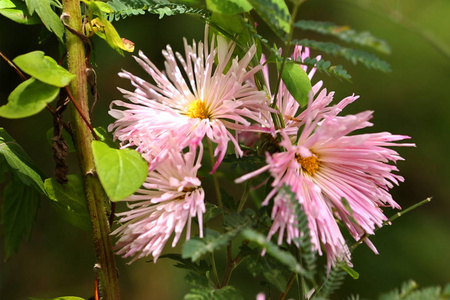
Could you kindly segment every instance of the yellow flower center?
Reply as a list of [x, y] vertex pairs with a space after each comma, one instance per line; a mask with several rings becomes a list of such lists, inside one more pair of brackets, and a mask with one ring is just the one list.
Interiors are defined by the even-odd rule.
[[320, 161], [315, 154], [309, 157], [303, 157], [299, 154], [296, 154], [295, 157], [297, 161], [300, 165], [302, 169], [302, 171], [308, 174], [308, 175], [312, 176], [318, 171], [320, 163]]
[[202, 100], [198, 99], [189, 104], [189, 105], [186, 112], [186, 115], [191, 118], [207, 119], [211, 116], [210, 115], [205, 104]]

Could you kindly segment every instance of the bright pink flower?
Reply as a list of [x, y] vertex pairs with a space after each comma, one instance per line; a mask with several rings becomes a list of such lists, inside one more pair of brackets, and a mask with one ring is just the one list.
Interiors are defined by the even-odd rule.
[[[228, 142], [232, 141], [237, 156], [243, 156], [235, 135], [229, 130], [267, 131], [267, 125], [270, 120], [268, 109], [269, 100], [264, 93], [248, 83], [248, 79], [252, 77], [261, 67], [249, 69], [249, 64], [256, 52], [256, 47], [252, 46], [248, 52], [240, 59], [231, 57], [236, 44], [227, 42], [221, 37], [217, 37], [218, 44], [216, 47], [214, 36], [208, 49], [208, 42], [188, 45], [185, 39], [185, 56], [173, 52], [169, 45], [163, 53], [165, 60], [165, 72], [161, 72], [141, 51], [136, 60], [154, 80], [155, 84], [146, 81], [126, 71], [119, 74], [121, 77], [129, 79], [136, 88], [134, 92], [119, 89], [131, 103], [120, 101], [113, 101], [113, 106], [126, 108], [123, 110], [115, 108], [110, 110], [110, 114], [117, 119], [109, 128], [125, 146], [134, 146], [152, 163], [151, 167], [156, 166], [156, 162], [161, 161], [167, 153], [169, 146], [168, 141], [173, 138], [177, 140], [177, 145], [180, 150], [186, 147], [193, 141], [200, 142], [205, 136], [217, 145], [214, 154], [218, 158], [213, 171], [218, 167], [227, 151]], [[208, 30], [205, 30], [205, 41], [208, 36]]]
[[120, 237], [116, 245], [116, 249], [120, 249], [117, 253], [127, 257], [133, 256], [132, 262], [145, 256], [152, 255], [156, 261], [169, 238], [175, 233], [172, 246], [176, 245], [185, 227], [186, 227], [186, 239], [190, 238], [192, 217], [198, 217], [200, 237], [203, 233], [202, 216], [205, 211], [204, 194], [200, 181], [197, 177], [197, 173], [203, 153], [203, 147], [200, 142], [198, 156], [196, 146], [191, 146], [188, 152], [183, 153], [175, 149], [168, 151], [167, 159], [158, 164], [155, 170], [149, 172], [148, 176], [142, 188], [125, 200], [131, 210], [117, 214], [120, 218], [119, 223], [125, 223], [112, 233]]
[[[382, 206], [400, 207], [387, 191], [404, 178], [391, 172], [399, 171], [395, 166], [387, 163], [402, 160], [397, 152], [385, 147], [396, 146], [414, 146], [414, 144], [399, 144], [393, 143], [410, 137], [402, 135], [393, 135], [387, 132], [367, 134], [347, 135], [356, 130], [373, 125], [368, 121], [372, 116], [372, 112], [368, 111], [357, 114], [340, 117], [336, 115], [349, 103], [358, 98], [351, 95], [334, 106], [325, 108], [321, 105], [311, 103], [303, 115], [302, 122], [303, 127], [298, 140], [295, 144], [296, 136], [289, 136], [285, 131], [281, 131], [282, 139], [281, 145], [285, 151], [266, 155], [267, 166], [239, 178], [235, 182], [242, 182], [268, 170], [273, 178], [272, 189], [262, 204], [267, 205], [270, 199], [274, 199], [272, 214], [273, 223], [268, 236], [269, 240], [278, 231], [278, 243], [281, 244], [285, 233], [288, 244], [299, 235], [296, 218], [291, 201], [281, 187], [288, 186], [308, 217], [310, 233], [315, 250], [322, 255], [321, 244], [326, 251], [329, 266], [339, 260], [349, 261], [350, 253], [338, 225], [336, 219], [343, 223], [356, 241], [366, 234], [374, 234], [374, 228], [382, 226], [387, 219], [382, 210]], [[323, 94], [314, 100], [320, 103], [331, 102], [332, 96]], [[375, 247], [366, 239], [372, 250], [376, 252]]]

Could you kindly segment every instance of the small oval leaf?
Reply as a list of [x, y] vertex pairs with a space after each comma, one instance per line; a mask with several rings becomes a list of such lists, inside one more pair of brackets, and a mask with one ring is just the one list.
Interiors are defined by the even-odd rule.
[[248, 2], [247, 0], [206, 0], [206, 4], [208, 9], [214, 12], [222, 14], [232, 15], [239, 14], [241, 13], [251, 11], [252, 7]]
[[5, 118], [14, 119], [28, 117], [38, 113], [45, 108], [47, 104], [53, 101], [59, 95], [59, 88], [42, 82], [34, 78], [30, 78], [16, 87], [16, 89], [9, 95], [7, 104], [0, 107], [0, 116]]
[[75, 78], [75, 75], [71, 73], [61, 66], [58, 65], [56, 61], [52, 58], [44, 55], [44, 52], [40, 51], [33, 51], [16, 57], [13, 61], [19, 68], [29, 75], [36, 78], [41, 81], [50, 85], [59, 87], [63, 87], [67, 86], [72, 79]]
[[22, 24], [31, 25], [41, 23], [41, 21], [36, 14], [30, 15], [30, 14], [24, 2], [19, 0], [2, 0], [0, 3], [0, 14], [18, 23]]
[[111, 148], [105, 143], [98, 141], [93, 141], [92, 144], [94, 157], [99, 178], [105, 190], [111, 201], [119, 201], [131, 195], [142, 185], [146, 178], [148, 173], [148, 165], [138, 152], [130, 149], [122, 149], [120, 150]]
[[308, 104], [308, 95], [312, 89], [311, 82], [307, 74], [300, 65], [291, 61], [286, 61], [283, 71], [281, 75], [283, 81], [286, 87], [297, 102], [303, 107]]

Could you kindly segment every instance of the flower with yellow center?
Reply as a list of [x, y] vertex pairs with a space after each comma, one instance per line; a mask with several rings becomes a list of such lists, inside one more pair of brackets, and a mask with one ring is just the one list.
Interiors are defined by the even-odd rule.
[[[260, 91], [253, 85], [249, 83], [249, 79], [262, 68], [261, 65], [250, 69], [249, 64], [256, 52], [254, 44], [241, 59], [232, 57], [235, 46], [234, 42], [228, 42], [222, 37], [213, 37], [210, 44], [200, 42], [191, 46], [184, 40], [185, 56], [174, 52], [169, 45], [163, 53], [165, 60], [165, 72], [160, 71], [141, 51], [136, 60], [147, 72], [155, 83], [150, 83], [126, 71], [119, 73], [121, 77], [129, 79], [136, 89], [134, 91], [120, 90], [129, 102], [114, 100], [113, 107], [109, 113], [117, 120], [107, 128], [114, 132], [114, 136], [126, 146], [134, 146], [150, 163], [151, 169], [166, 158], [169, 148], [174, 147], [167, 142], [172, 139], [177, 141], [178, 150], [181, 151], [193, 143], [198, 145], [205, 136], [217, 145], [213, 153], [217, 158], [213, 171], [217, 168], [225, 156], [229, 142], [233, 143], [237, 156], [242, 156], [243, 152], [238, 143], [238, 134], [243, 131], [270, 132], [270, 103], [264, 91]], [[206, 27], [204, 40], [208, 40], [208, 27]]]
[[299, 164], [301, 168], [301, 170], [310, 176], [312, 176], [317, 172], [319, 168], [320, 162], [316, 155], [312, 155], [308, 157], [302, 157], [300, 154], [296, 153], [295, 158]]

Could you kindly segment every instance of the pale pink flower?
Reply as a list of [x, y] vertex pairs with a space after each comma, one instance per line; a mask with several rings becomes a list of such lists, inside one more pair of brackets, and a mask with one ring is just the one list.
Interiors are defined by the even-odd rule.
[[[297, 142], [293, 143], [296, 137], [289, 136], [285, 131], [281, 131], [282, 139], [280, 145], [285, 151], [266, 155], [267, 165], [236, 180], [239, 183], [267, 171], [273, 176], [272, 189], [262, 204], [267, 205], [270, 199], [274, 200], [272, 214], [273, 224], [268, 235], [269, 240], [278, 231], [278, 243], [281, 244], [286, 233], [286, 241], [289, 243], [299, 235], [293, 204], [283, 190], [283, 186], [288, 186], [297, 199], [308, 218], [312, 242], [316, 251], [322, 256], [322, 245], [326, 252], [329, 266], [340, 260], [350, 261], [350, 253], [336, 219], [343, 223], [355, 240], [359, 240], [366, 234], [374, 234], [374, 228], [382, 226], [387, 219], [380, 207], [387, 206], [399, 209], [400, 207], [387, 191], [404, 179], [400, 176], [392, 173], [398, 169], [389, 161], [395, 162], [402, 159], [397, 152], [385, 147], [396, 146], [414, 146], [414, 144], [399, 144], [393, 143], [410, 137], [402, 135], [393, 135], [387, 132], [347, 135], [356, 130], [373, 125], [368, 121], [372, 116], [372, 112], [367, 111], [354, 115], [340, 117], [336, 115], [348, 104], [358, 97], [352, 96], [344, 99], [336, 105], [326, 109], [310, 104], [304, 114], [303, 127]], [[375, 247], [366, 239], [367, 243], [375, 253]], [[316, 98], [319, 102], [328, 100]]]
[[[117, 100], [112, 102], [114, 106], [126, 108], [124, 110], [116, 108], [110, 110], [110, 114], [118, 120], [109, 126], [109, 131], [114, 130], [114, 136], [122, 142], [124, 147], [134, 146], [152, 163], [151, 167], [155, 167], [157, 162], [163, 160], [169, 147], [168, 140], [173, 138], [177, 140], [177, 145], [180, 150], [188, 146], [193, 140], [198, 142], [206, 137], [217, 145], [213, 154], [218, 157], [212, 171], [218, 167], [227, 151], [228, 141], [233, 142], [236, 156], [242, 156], [242, 151], [238, 143], [236, 133], [242, 130], [251, 131], [267, 131], [267, 125], [270, 121], [269, 102], [263, 91], [259, 91], [252, 85], [247, 82], [261, 67], [249, 68], [249, 64], [256, 52], [254, 44], [241, 59], [231, 57], [235, 46], [233, 42], [228, 43], [221, 37], [217, 37], [217, 47], [215, 43], [216, 37], [213, 37], [208, 48], [208, 42], [189, 45], [184, 39], [185, 55], [173, 52], [169, 45], [163, 53], [165, 60], [165, 72], [160, 71], [141, 51], [136, 59], [156, 83], [150, 83], [126, 71], [119, 73], [121, 77], [129, 79], [135, 88], [134, 92], [119, 89], [131, 103]], [[205, 42], [208, 37], [208, 30], [205, 30]]]
[[112, 233], [120, 237], [116, 245], [116, 249], [120, 249], [117, 253], [127, 257], [134, 257], [131, 262], [151, 254], [156, 261], [168, 240], [174, 232], [172, 247], [176, 245], [184, 229], [186, 230], [186, 239], [190, 238], [192, 218], [197, 217], [199, 226], [200, 238], [203, 234], [203, 225], [202, 216], [205, 211], [204, 192], [200, 181], [197, 177], [197, 173], [203, 153], [203, 147], [200, 142], [198, 156], [196, 146], [191, 145], [188, 152], [184, 153], [179, 151], [174, 148], [168, 152], [167, 159], [161, 162], [154, 170], [149, 172], [148, 176], [142, 188], [133, 195], [125, 199], [130, 210], [117, 214], [120, 218], [119, 222], [123, 224]]

